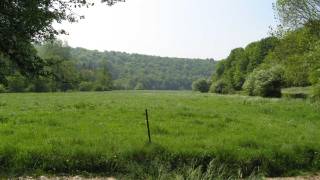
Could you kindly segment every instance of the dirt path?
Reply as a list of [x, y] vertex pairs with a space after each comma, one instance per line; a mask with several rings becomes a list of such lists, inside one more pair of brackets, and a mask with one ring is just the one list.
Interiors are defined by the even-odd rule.
[[[104, 177], [86, 178], [78, 176], [70, 177], [48, 177], [42, 176], [37, 178], [29, 177], [22, 177], [17, 179], [22, 180], [58, 180], [116, 180], [116, 178], [112, 177]], [[320, 174], [316, 174], [318, 175], [306, 176], [289, 177], [277, 178], [266, 178], [266, 180], [320, 180]]]
[[304, 176], [291, 177], [275, 178], [266, 178], [266, 180], [320, 180], [320, 174], [316, 174], [318, 175]]
[[22, 180], [117, 180], [113, 177], [100, 177], [90, 178], [86, 178], [78, 176], [70, 177], [48, 177], [42, 176], [37, 178], [29, 177], [21, 177], [17, 179]]

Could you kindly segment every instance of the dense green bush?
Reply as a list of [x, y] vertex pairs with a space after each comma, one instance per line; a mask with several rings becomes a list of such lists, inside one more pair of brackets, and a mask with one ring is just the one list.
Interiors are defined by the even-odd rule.
[[81, 82], [79, 85], [79, 90], [82, 91], [92, 91], [93, 89], [93, 84], [90, 82]]
[[210, 88], [210, 92], [215, 93], [221, 94], [225, 94], [232, 93], [234, 91], [231, 85], [224, 80], [219, 80], [213, 83], [212, 84]]
[[6, 89], [4, 85], [0, 84], [0, 93], [5, 93], [6, 91]]
[[94, 84], [93, 90], [96, 91], [110, 91], [113, 89], [108, 86], [104, 86], [100, 84], [96, 84], [95, 86]]
[[104, 91], [104, 87], [103, 86], [98, 84], [99, 85], [95, 85], [94, 87], [94, 91]]
[[281, 97], [281, 87], [282, 81], [281, 72], [280, 68], [276, 67], [273, 67], [275, 68], [256, 70], [250, 74], [247, 79], [243, 86], [243, 88], [247, 93], [248, 95], [252, 96], [273, 97]]
[[50, 92], [51, 90], [50, 86], [48, 82], [48, 79], [43, 78], [39, 77], [41, 78], [36, 78], [38, 79], [34, 80], [31, 86], [28, 91], [37, 92]]
[[208, 92], [210, 87], [210, 83], [206, 80], [204, 79], [200, 79], [198, 80], [194, 82], [193, 81], [192, 87], [193, 91], [199, 91], [203, 93]]
[[21, 76], [23, 75], [17, 74], [16, 75], [10, 76], [7, 78], [8, 82], [8, 91], [11, 92], [23, 92], [25, 91], [27, 87], [27, 83], [25, 77]]
[[309, 76], [310, 82], [313, 84], [318, 84], [316, 83], [320, 82], [320, 68], [316, 68], [316, 70], [312, 71]]

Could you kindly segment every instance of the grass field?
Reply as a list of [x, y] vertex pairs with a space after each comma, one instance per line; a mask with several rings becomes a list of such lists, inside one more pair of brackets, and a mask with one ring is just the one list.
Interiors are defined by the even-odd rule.
[[[116, 91], [101, 93], [65, 93], [23, 94], [0, 94], [0, 176], [11, 176], [53, 174], [90, 174], [142, 179], [163, 179], [178, 178], [185, 179], [218, 177], [223, 178], [247, 177], [251, 175], [276, 176], [293, 175], [303, 171], [310, 172], [320, 170], [320, 105], [307, 100], [281, 99], [268, 99], [240, 96], [220, 96], [212, 94], [201, 94], [189, 92], [173, 91]], [[150, 146], [147, 142], [147, 134], [144, 111], [148, 107], [152, 139], [153, 143]]]

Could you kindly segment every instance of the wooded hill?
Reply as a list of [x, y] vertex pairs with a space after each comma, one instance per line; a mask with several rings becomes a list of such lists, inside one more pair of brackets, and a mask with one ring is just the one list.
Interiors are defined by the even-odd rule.
[[[36, 46], [37, 54], [47, 63], [44, 75], [34, 77], [21, 75], [17, 69], [13, 66], [8, 66], [8, 70], [0, 84], [0, 92], [23, 92], [27, 91], [36, 92], [65, 91], [90, 91], [125, 90], [187, 90], [191, 89], [192, 82], [200, 78], [206, 78], [211, 76], [216, 63], [211, 59], [190, 59], [161, 57], [110, 51], [101, 52], [94, 50], [89, 50], [82, 48], [72, 48], [60, 41], [53, 41]], [[6, 62], [11, 62], [7, 58]]]
[[191, 89], [192, 82], [200, 78], [205, 78], [211, 76], [215, 65], [214, 59], [194, 59], [176, 58], [153, 56], [137, 54], [130, 54], [122, 52], [106, 51], [104, 52], [92, 51], [81, 48], [71, 49], [72, 58], [77, 65], [91, 67], [98, 67], [101, 61], [106, 61], [113, 80], [114, 89], [128, 89], [126, 90], [134, 89], [141, 90], [139, 89], [154, 90], [187, 90]]

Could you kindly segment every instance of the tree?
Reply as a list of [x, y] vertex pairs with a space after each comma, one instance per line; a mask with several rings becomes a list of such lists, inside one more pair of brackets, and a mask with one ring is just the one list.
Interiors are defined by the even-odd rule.
[[8, 80], [8, 88], [9, 92], [23, 92], [25, 91], [27, 87], [27, 83], [25, 77], [24, 77], [20, 74], [17, 73], [17, 74], [12, 75], [7, 78]]
[[28, 90], [28, 91], [37, 92], [50, 92], [51, 90], [49, 82], [50, 82], [48, 78], [44, 77], [36, 77], [35, 79], [31, 81], [32, 84], [30, 86]]
[[272, 97], [281, 97], [281, 90], [282, 78], [281, 73], [282, 75], [282, 69], [279, 67], [271, 67], [273, 68], [263, 69], [258, 69], [249, 75], [244, 85], [243, 89], [251, 96]]
[[320, 0], [278, 0], [275, 4], [275, 9], [280, 20], [283, 26], [287, 27], [291, 29], [295, 29], [304, 25], [307, 23], [312, 22], [317, 22], [320, 18]]
[[113, 87], [112, 78], [108, 68], [107, 60], [103, 59], [100, 64], [100, 69], [98, 70], [97, 81], [98, 81], [97, 83], [102, 86], [104, 91], [109, 91], [113, 89]]
[[[32, 43], [54, 38], [59, 34], [66, 34], [65, 30], [58, 30], [53, 28], [52, 24], [55, 22], [61, 23], [63, 21], [75, 22], [83, 17], [75, 14], [72, 10], [74, 8], [88, 7], [95, 4], [89, 0], [1, 0], [0, 5], [0, 54], [2, 54], [1, 58], [8, 58], [18, 69], [23, 75], [32, 75], [45, 74], [44, 67], [47, 63], [38, 56], [32, 44]], [[109, 6], [115, 3], [124, 0], [102, 0], [102, 2], [106, 2]]]
[[92, 91], [93, 89], [93, 85], [94, 87], [93, 83], [89, 82], [81, 82], [79, 85], [79, 90], [82, 91]]
[[2, 84], [0, 84], [0, 93], [5, 93], [6, 91], [6, 89], [4, 85]]
[[210, 88], [210, 92], [214, 93], [223, 94], [228, 94], [233, 92], [234, 91], [230, 84], [224, 80], [222, 79], [221, 79], [217, 81], [212, 83], [211, 87]]
[[203, 93], [208, 92], [210, 87], [210, 85], [207, 80], [203, 79], [200, 79], [198, 80], [194, 82], [193, 81], [192, 88], [194, 91], [199, 91]]

